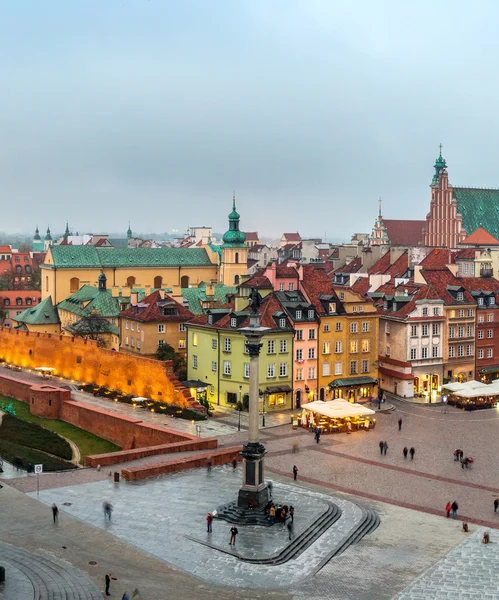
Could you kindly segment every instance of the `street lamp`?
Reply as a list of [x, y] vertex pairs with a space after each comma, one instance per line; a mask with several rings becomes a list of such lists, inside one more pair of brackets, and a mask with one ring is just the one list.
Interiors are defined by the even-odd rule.
[[239, 388], [239, 394], [238, 413], [238, 431], [242, 430], [241, 429], [241, 420], [242, 400], [242, 385], [240, 385]]
[[262, 398], [262, 427], [265, 427], [265, 393], [263, 393]]

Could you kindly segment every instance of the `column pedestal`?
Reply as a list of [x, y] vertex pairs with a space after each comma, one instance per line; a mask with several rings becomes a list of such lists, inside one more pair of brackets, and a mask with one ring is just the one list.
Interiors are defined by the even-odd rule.
[[266, 451], [263, 445], [258, 442], [248, 442], [243, 448], [241, 454], [243, 457], [243, 486], [240, 488], [238, 498], [238, 506], [247, 509], [251, 501], [255, 508], [264, 508], [269, 501], [270, 495], [268, 487], [264, 480], [264, 458]]

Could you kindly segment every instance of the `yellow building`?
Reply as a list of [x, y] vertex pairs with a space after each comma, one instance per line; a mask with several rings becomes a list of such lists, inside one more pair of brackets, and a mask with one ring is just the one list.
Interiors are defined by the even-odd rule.
[[235, 196], [233, 196], [233, 206], [232, 211], [229, 215], [229, 229], [223, 236], [223, 244], [221, 248], [221, 259], [219, 281], [226, 286], [239, 285], [242, 281], [243, 276], [247, 275], [248, 246], [245, 243], [245, 234], [239, 228], [240, 215], [236, 212]]
[[149, 288], [154, 289], [177, 286], [184, 288], [206, 281], [217, 280], [218, 272], [216, 253], [203, 248], [115, 248], [88, 246], [57, 245], [49, 247], [41, 272], [42, 300], [51, 295], [53, 304], [57, 304], [85, 285], [97, 286], [99, 275], [105, 273], [108, 288]]

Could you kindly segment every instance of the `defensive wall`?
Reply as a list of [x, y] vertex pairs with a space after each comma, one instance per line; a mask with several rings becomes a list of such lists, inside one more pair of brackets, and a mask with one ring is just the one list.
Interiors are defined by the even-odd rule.
[[0, 359], [21, 367], [34, 369], [42, 366], [54, 368], [54, 375], [81, 382], [102, 386], [139, 397], [144, 397], [163, 402], [204, 412], [204, 408], [192, 397], [189, 389], [182, 386], [173, 373], [172, 361], [158, 361], [102, 348], [95, 341], [74, 337], [25, 331], [7, 328], [0, 328]]

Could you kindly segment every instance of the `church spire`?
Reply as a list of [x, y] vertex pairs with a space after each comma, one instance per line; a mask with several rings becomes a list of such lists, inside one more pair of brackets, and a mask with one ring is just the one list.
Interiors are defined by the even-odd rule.
[[223, 239], [224, 245], [237, 246], [244, 245], [246, 238], [244, 233], [240, 231], [239, 226], [240, 216], [236, 209], [235, 193], [233, 193], [232, 202], [232, 212], [228, 215], [229, 221], [229, 230], [223, 235]]
[[35, 235], [34, 236], [33, 240], [36, 241], [40, 241], [41, 239], [40, 237], [38, 225], [36, 225]]
[[131, 239], [132, 237], [132, 232], [130, 224], [130, 220], [129, 223], [129, 224], [127, 232], [127, 239]]
[[380, 220], [382, 217], [382, 201], [381, 197], [379, 197], [378, 202], [379, 206], [378, 217]]
[[70, 236], [70, 234], [68, 222], [68, 220], [66, 223], [66, 227], [63, 238], [66, 239]]
[[437, 158], [434, 166], [435, 172], [434, 177], [433, 175], [431, 186], [437, 186], [438, 184], [440, 175], [443, 169], [445, 169], [447, 166], [445, 159], [442, 156], [442, 144], [439, 144], [439, 150], [440, 152], [438, 158]]
[[48, 225], [45, 238], [46, 241], [52, 241], [51, 232], [50, 233], [50, 228]]

